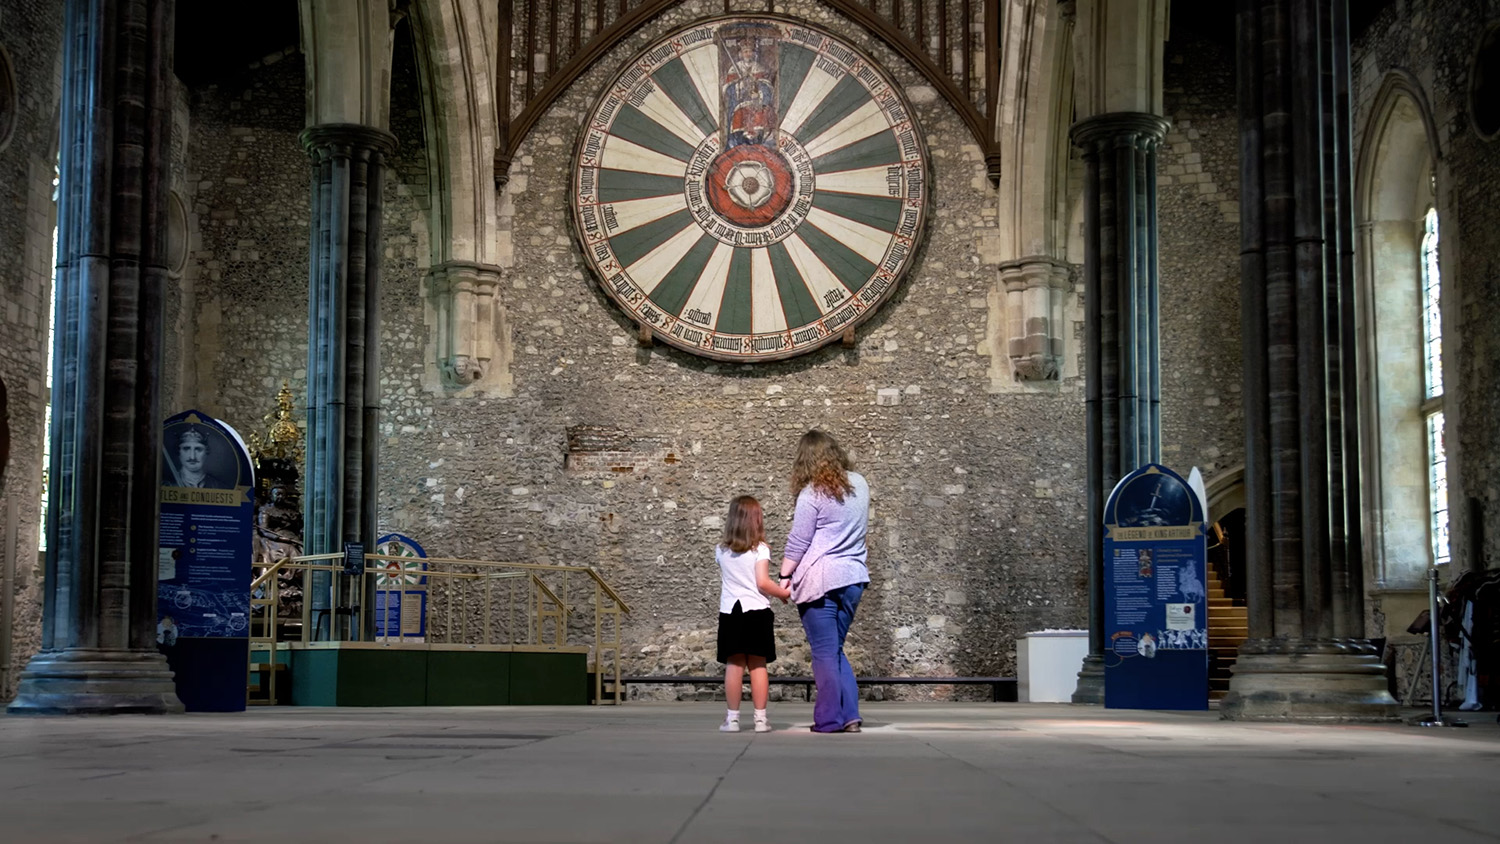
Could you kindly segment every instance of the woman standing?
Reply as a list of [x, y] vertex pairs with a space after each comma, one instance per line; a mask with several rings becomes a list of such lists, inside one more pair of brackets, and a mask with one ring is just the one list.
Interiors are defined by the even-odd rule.
[[868, 584], [866, 533], [869, 508], [869, 487], [864, 477], [852, 471], [847, 454], [829, 434], [812, 429], [800, 439], [791, 477], [791, 489], [796, 499], [793, 527], [787, 539], [780, 573], [784, 585], [790, 580], [791, 596], [797, 606], [810, 647], [817, 698], [814, 709], [814, 732], [860, 732], [861, 726], [856, 678], [842, 648], [864, 589]]

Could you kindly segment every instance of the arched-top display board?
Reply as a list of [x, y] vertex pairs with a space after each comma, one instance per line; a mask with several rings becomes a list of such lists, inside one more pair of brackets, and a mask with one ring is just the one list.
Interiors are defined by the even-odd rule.
[[782, 359], [817, 349], [868, 318], [894, 291], [912, 263], [926, 220], [929, 187], [927, 151], [904, 95], [885, 69], [837, 35], [799, 20], [773, 15], [735, 15], [700, 21], [662, 37], [620, 68], [589, 113], [576, 153], [572, 193], [576, 228], [586, 259], [610, 298], [663, 342], [708, 358], [742, 361]]

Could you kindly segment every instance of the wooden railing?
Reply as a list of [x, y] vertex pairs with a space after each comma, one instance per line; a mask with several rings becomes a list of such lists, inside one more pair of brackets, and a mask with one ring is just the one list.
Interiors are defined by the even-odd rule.
[[[507, 182], [510, 163], [530, 130], [561, 93], [605, 53], [678, 0], [501, 0], [499, 6], [497, 97], [498, 138], [494, 171], [498, 184]], [[822, 0], [830, 6], [870, 31], [913, 65], [955, 109], [984, 153], [991, 180], [999, 180], [1000, 164], [994, 129], [1000, 74], [1001, 0]], [[776, 0], [766, 0], [766, 11], [778, 12]], [[975, 11], [982, 7], [982, 18], [976, 20]], [[732, 11], [727, 0], [723, 11]]]

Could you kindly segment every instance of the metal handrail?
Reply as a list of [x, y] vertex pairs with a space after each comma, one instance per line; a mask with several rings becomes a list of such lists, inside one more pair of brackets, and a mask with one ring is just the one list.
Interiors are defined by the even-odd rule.
[[[440, 563], [454, 565], [483, 566], [501, 567], [587, 574], [606, 594], [626, 612], [631, 612], [629, 606], [611, 586], [604, 580], [595, 567], [479, 560], [456, 558], [427, 557], [420, 560], [425, 563]], [[376, 554], [365, 554], [366, 560], [390, 561], [409, 561], [415, 558]], [[342, 553], [322, 556], [342, 557]]]
[[[593, 567], [447, 558], [420, 558], [426, 566], [420, 576], [455, 581], [485, 581], [483, 619], [486, 645], [493, 629], [488, 581], [525, 577], [531, 583], [533, 599], [526, 600], [526, 644], [544, 645], [546, 622], [553, 622], [553, 645], [566, 645], [570, 621], [575, 609], [569, 602], [568, 574], [586, 574], [594, 585], [594, 618], [593, 671], [595, 703], [606, 702], [603, 694], [605, 653], [609, 651], [614, 685], [613, 703], [622, 703], [623, 685], [620, 681], [622, 615], [631, 611], [629, 606]], [[250, 591], [265, 590], [264, 597], [251, 599], [254, 606], [267, 608], [259, 621], [266, 626], [265, 635], [250, 637], [250, 648], [262, 647], [270, 650], [269, 700], [256, 703], [275, 703], [275, 668], [279, 634], [280, 571], [345, 573], [343, 551], [323, 554], [286, 557], [269, 564], [252, 582]], [[303, 584], [301, 643], [309, 643], [312, 618], [309, 581]], [[365, 554], [366, 562], [411, 562], [415, 558], [380, 554]], [[433, 564], [507, 570], [498, 572], [448, 571], [432, 568]], [[515, 624], [515, 591], [511, 591], [509, 637], [514, 639], [519, 631]], [[560, 593], [541, 579], [544, 573], [561, 573], [562, 581]], [[450, 603], [445, 636], [453, 638], [455, 605]], [[613, 637], [607, 640], [604, 618], [611, 615], [615, 618]], [[460, 613], [461, 637], [467, 637], [469, 612]], [[367, 565], [360, 578], [382, 575], [382, 569]], [[377, 635], [375, 641], [400, 640], [404, 637]], [[363, 641], [362, 632], [355, 627], [352, 641]], [[428, 618], [433, 619], [433, 603], [428, 603]], [[460, 601], [467, 608], [468, 596]]]

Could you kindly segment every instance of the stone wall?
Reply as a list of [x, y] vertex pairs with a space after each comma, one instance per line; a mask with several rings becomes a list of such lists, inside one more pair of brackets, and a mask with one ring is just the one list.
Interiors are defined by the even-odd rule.
[[[48, 319], [52, 276], [57, 112], [60, 86], [61, 5], [45, 0], [0, 0], [0, 49], [14, 76], [13, 97], [0, 104], [0, 134], [7, 123], [13, 127], [7, 140], [0, 135], [0, 288], [0, 418], [9, 449], [0, 478], [0, 536], [6, 544], [0, 553], [13, 558], [14, 580], [0, 585], [14, 594], [10, 660], [0, 681], [0, 702], [13, 696], [19, 671], [40, 645], [41, 585], [42, 568], [38, 552], [41, 505], [44, 414], [47, 393]], [[5, 519], [13, 520], [14, 544], [6, 532]], [[0, 91], [9, 87], [8, 81], [0, 81]]]
[[[774, 547], [783, 542], [792, 511], [786, 478], [796, 440], [808, 427], [824, 427], [846, 444], [872, 485], [874, 505], [870, 536], [872, 585], [850, 639], [851, 658], [864, 673], [1014, 674], [1014, 637], [1031, 629], [1084, 626], [1082, 386], [1074, 379], [1047, 393], [991, 395], [984, 346], [987, 296], [997, 269], [980, 261], [975, 242], [995, 225], [996, 204], [979, 151], [959, 118], [909, 66], [861, 29], [814, 2], [777, 4], [778, 11], [807, 17], [845, 35], [881, 60], [911, 96], [935, 163], [934, 210], [927, 242], [903, 289], [860, 331], [856, 350], [829, 348], [789, 362], [751, 366], [714, 363], [661, 346], [639, 350], [631, 326], [587, 274], [569, 227], [567, 188], [579, 121], [611, 73], [651, 39], [690, 19], [723, 11], [718, 2], [690, 2], [674, 7], [584, 74], [545, 116], [520, 150], [499, 213], [512, 253], [501, 293], [514, 346], [513, 399], [420, 394], [418, 350], [386, 349], [386, 396], [421, 395], [420, 413], [387, 404], [382, 511], [386, 525], [416, 537], [433, 552], [452, 556], [595, 565], [623, 591], [633, 610], [626, 623], [626, 671], [646, 673], [711, 673], [719, 579], [713, 556], [728, 499], [743, 492], [762, 498]], [[579, 425], [608, 426], [673, 456], [630, 461], [635, 471], [602, 478], [566, 470], [567, 429]], [[793, 608], [779, 607], [782, 673], [807, 673], [806, 652]], [[385, 313], [386, 327], [421, 325], [422, 312], [395, 307]]]
[[1438, 206], [1441, 217], [1446, 408], [1448, 423], [1450, 521], [1453, 559], [1459, 566], [1494, 567], [1500, 560], [1500, 406], [1500, 393], [1494, 389], [1496, 364], [1500, 359], [1500, 326], [1492, 316], [1500, 306], [1500, 208], [1492, 199], [1500, 190], [1500, 141], [1481, 139], [1472, 124], [1468, 104], [1473, 59], [1485, 30], [1500, 21], [1500, 3], [1490, 0], [1413, 0], [1387, 6], [1353, 43], [1356, 145], [1364, 136], [1375, 96], [1389, 71], [1405, 71], [1417, 80], [1431, 109], [1439, 147]]
[[167, 416], [188, 408], [198, 408], [231, 425], [247, 437], [274, 406], [276, 390], [289, 379], [298, 398], [305, 396], [310, 165], [298, 139], [303, 126], [304, 69], [300, 52], [290, 51], [270, 56], [231, 79], [191, 91], [186, 176], [183, 189], [194, 223], [182, 294], [180, 388], [164, 395], [163, 411]]
[[[916, 71], [862, 29], [813, 1], [777, 5], [839, 32], [879, 59], [908, 91], [934, 160], [933, 212], [926, 242], [901, 291], [858, 332], [856, 349], [827, 348], [789, 362], [749, 365], [715, 363], [662, 346], [638, 348], [632, 326], [587, 273], [570, 227], [567, 189], [579, 121], [613, 70], [654, 38], [688, 20], [722, 11], [720, 2], [678, 4], [598, 62], [545, 114], [519, 152], [500, 204], [503, 303], [513, 355], [513, 398], [433, 391], [424, 375], [432, 315], [419, 280], [428, 262], [427, 213], [429, 183], [415, 70], [400, 38], [392, 74], [392, 129], [401, 141], [386, 190], [381, 528], [410, 534], [436, 556], [596, 565], [633, 606], [625, 628], [627, 673], [710, 673], [719, 576], [712, 558], [729, 498], [745, 492], [762, 498], [773, 545], [779, 548], [792, 517], [787, 475], [796, 439], [809, 427], [825, 428], [843, 441], [872, 485], [871, 588], [849, 642], [858, 670], [873, 673], [1014, 674], [1014, 638], [1032, 629], [1086, 626], [1082, 384], [1074, 375], [1043, 391], [991, 392], [986, 297], [998, 272], [976, 248], [996, 227], [997, 203], [979, 151], [961, 120]], [[301, 396], [305, 351], [307, 166], [299, 145], [302, 62], [291, 54], [211, 89], [193, 92], [190, 179], [200, 234], [188, 270], [196, 273], [196, 331], [185, 338], [197, 366], [195, 402], [243, 429], [254, 426], [282, 378]], [[1169, 463], [1214, 471], [1239, 460], [1233, 91], [1228, 53], [1183, 33], [1172, 45], [1168, 102], [1175, 126], [1162, 158], [1164, 412]], [[777, 608], [783, 673], [807, 673], [807, 655], [793, 608]], [[623, 445], [607, 454], [583, 454], [581, 430]]]

